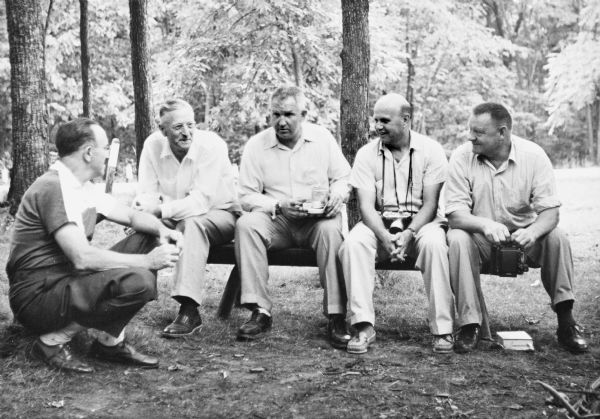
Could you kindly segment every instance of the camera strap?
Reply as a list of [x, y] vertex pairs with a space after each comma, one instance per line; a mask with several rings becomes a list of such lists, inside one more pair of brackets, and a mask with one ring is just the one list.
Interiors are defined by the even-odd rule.
[[[413, 153], [414, 149], [409, 147], [409, 169], [405, 199], [405, 208], [412, 214], [416, 213], [413, 209], [412, 190], [413, 184], [412, 169]], [[384, 211], [385, 201], [385, 171], [385, 155], [386, 154], [382, 153], [382, 206], [381, 210]], [[394, 160], [392, 154], [392, 163], [394, 186], [394, 191], [396, 199], [396, 203], [399, 213], [400, 211], [400, 202], [397, 189], [397, 178], [395, 165]], [[410, 192], [410, 201], [408, 200], [409, 194]], [[410, 211], [408, 209], [410, 203]], [[410, 139], [409, 141], [409, 146], [410, 147]]]

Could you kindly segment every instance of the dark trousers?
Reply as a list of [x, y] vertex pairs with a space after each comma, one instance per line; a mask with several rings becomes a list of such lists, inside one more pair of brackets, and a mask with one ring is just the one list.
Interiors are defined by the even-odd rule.
[[[58, 330], [73, 322], [89, 328], [94, 328], [108, 333], [116, 337], [139, 310], [148, 302], [156, 298], [156, 272], [141, 268], [119, 268], [100, 271], [80, 271], [67, 264], [32, 270], [17, 270], [10, 278], [11, 286], [9, 296], [11, 307], [18, 321], [26, 327], [39, 334], [47, 333]], [[116, 244], [111, 250], [123, 253], [148, 253], [158, 244], [155, 237], [139, 233], [135, 233]]]

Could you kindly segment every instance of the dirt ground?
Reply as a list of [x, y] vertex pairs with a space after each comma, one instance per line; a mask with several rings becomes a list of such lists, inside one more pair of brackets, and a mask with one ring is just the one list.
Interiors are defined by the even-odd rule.
[[[247, 312], [235, 309], [228, 321], [215, 318], [216, 307], [230, 267], [210, 266], [207, 302], [201, 310], [205, 324], [201, 333], [183, 340], [163, 340], [158, 333], [173, 318], [177, 306], [169, 299], [170, 275], [166, 271], [159, 276], [160, 299], [147, 305], [128, 328], [129, 338], [140, 348], [161, 357], [160, 369], [144, 370], [94, 361], [97, 372], [87, 377], [54, 372], [28, 356], [33, 337], [13, 324], [6, 297], [7, 281], [3, 271], [0, 279], [0, 417], [258, 417], [352, 417], [431, 417], [514, 418], [564, 417], [565, 412], [544, 404], [548, 395], [536, 381], [540, 380], [573, 395], [600, 375], [600, 218], [597, 214], [600, 206], [600, 169], [557, 171], [560, 196], [564, 203], [561, 226], [570, 232], [575, 259], [577, 292], [576, 314], [592, 345], [590, 353], [574, 356], [559, 348], [554, 337], [556, 322], [542, 287], [537, 284], [539, 269], [515, 279], [484, 276], [483, 287], [488, 300], [492, 330], [525, 330], [534, 338], [535, 352], [513, 352], [484, 347], [470, 355], [434, 355], [431, 351], [431, 339], [425, 320], [425, 298], [421, 279], [417, 273], [381, 273], [376, 295], [378, 343], [365, 355], [357, 356], [330, 348], [326, 339], [326, 320], [320, 313], [321, 294], [315, 269], [272, 268], [271, 288], [275, 303], [273, 331], [262, 340], [248, 344], [234, 340], [236, 328], [247, 319]], [[121, 230], [102, 224], [97, 243], [115, 242]], [[90, 332], [76, 337], [73, 347], [83, 358], [94, 335]], [[0, 265], [5, 265], [8, 240], [5, 235], [0, 240]]]

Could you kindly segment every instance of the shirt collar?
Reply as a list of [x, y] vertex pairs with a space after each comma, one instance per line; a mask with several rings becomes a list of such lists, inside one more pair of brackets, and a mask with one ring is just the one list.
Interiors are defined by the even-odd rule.
[[[197, 135], [197, 130], [193, 130], [193, 140], [191, 145], [187, 153], [184, 157], [184, 159], [189, 158], [187, 159], [195, 160], [196, 154], [196, 149], [202, 146], [201, 145], [199, 139], [199, 135]], [[176, 159], [170, 147], [168, 138], [163, 135], [163, 144], [160, 156], [161, 159], [166, 158], [170, 156], [175, 159]]]
[[[409, 150], [415, 150], [419, 151], [423, 149], [423, 142], [421, 141], [420, 134], [417, 133], [411, 130], [410, 133], [410, 146]], [[384, 151], [388, 148], [384, 146], [381, 140], [379, 140], [378, 143], [378, 155], [385, 154]]]
[[[281, 144], [278, 140], [274, 128], [270, 126], [267, 133], [267, 138], [265, 142], [264, 149], [270, 149], [275, 147]], [[314, 140], [306, 135], [307, 130], [303, 122], [302, 127], [302, 134], [299, 141], [310, 142]]]
[[84, 184], [79, 181], [73, 173], [70, 168], [65, 165], [62, 161], [58, 160], [50, 167], [50, 170], [55, 170], [58, 172], [60, 181], [63, 185], [63, 186], [75, 189], [83, 188]]

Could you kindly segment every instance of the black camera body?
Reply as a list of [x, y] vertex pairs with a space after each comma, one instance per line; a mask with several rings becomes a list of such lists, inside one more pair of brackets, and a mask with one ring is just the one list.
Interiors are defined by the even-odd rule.
[[491, 248], [490, 267], [490, 274], [505, 277], [514, 277], [528, 271], [528, 266], [526, 262], [526, 256], [524, 250], [516, 243], [511, 241], [499, 244], [493, 244]]
[[390, 233], [395, 234], [404, 231], [412, 221], [412, 216], [408, 213], [400, 213], [393, 211], [384, 211], [382, 214], [382, 219], [385, 226], [389, 231]]

